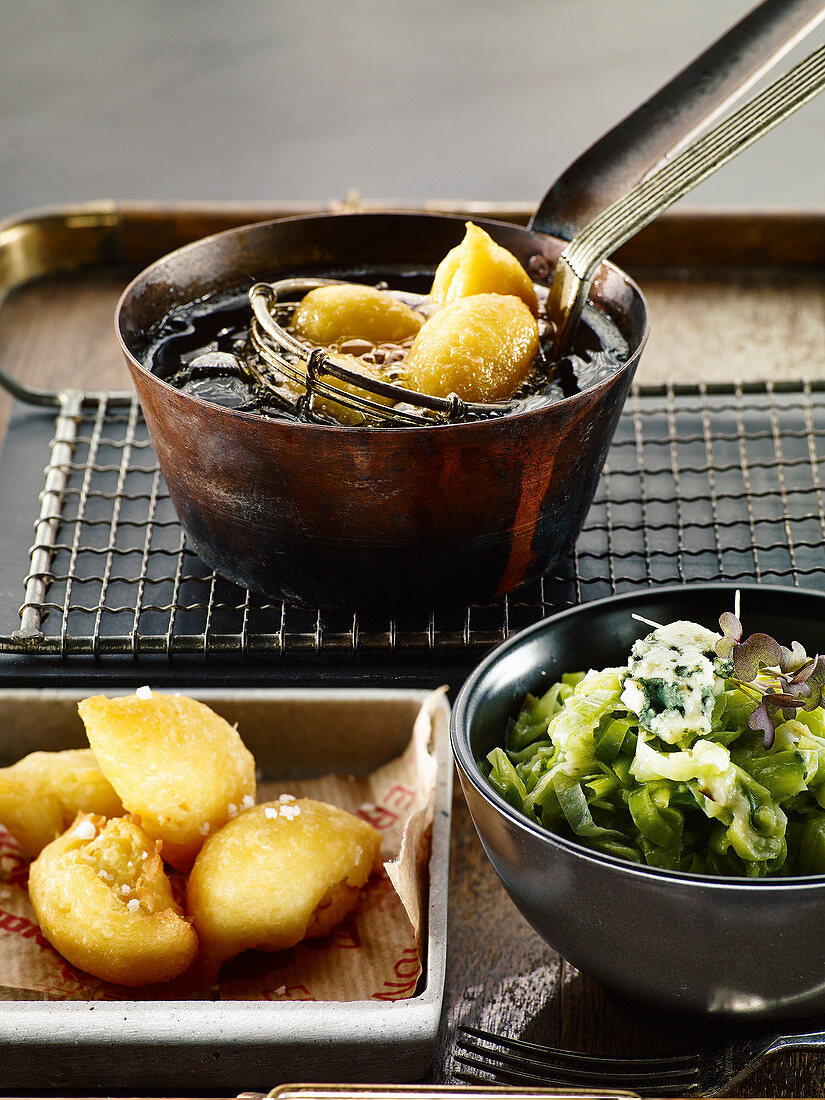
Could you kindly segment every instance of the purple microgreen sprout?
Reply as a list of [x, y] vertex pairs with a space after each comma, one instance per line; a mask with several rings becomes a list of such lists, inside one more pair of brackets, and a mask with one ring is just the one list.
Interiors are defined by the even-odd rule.
[[799, 668], [807, 662], [808, 658], [806, 652], [799, 642], [793, 641], [790, 651], [785, 647], [781, 647], [782, 651], [779, 664], [782, 672], [788, 672]]
[[766, 702], [763, 699], [752, 711], [748, 719], [748, 725], [754, 731], [762, 729], [763, 733], [763, 744], [768, 748], [773, 742], [775, 734], [775, 726], [771, 715], [769, 714]]
[[770, 636], [763, 633], [756, 633], [746, 639], [735, 644], [732, 650], [732, 657], [736, 677], [743, 682], [754, 681], [762, 668], [778, 668], [782, 655], [782, 646]]
[[737, 598], [735, 613], [723, 612], [718, 623], [723, 636], [716, 644], [715, 651], [722, 660], [732, 660], [733, 678], [740, 690], [754, 701], [755, 705], [748, 719], [749, 728], [763, 731], [763, 747], [770, 750], [774, 742], [776, 721], [780, 713], [784, 720], [791, 720], [800, 709], [810, 711], [820, 705], [825, 687], [825, 657], [818, 655], [809, 658], [802, 644], [794, 640], [789, 650], [766, 633], [756, 633], [744, 639]]
[[719, 624], [724, 636], [716, 644], [716, 654], [725, 661], [730, 657], [735, 646], [741, 641], [742, 633], [742, 626], [737, 616], [730, 612], [723, 612], [719, 619]]

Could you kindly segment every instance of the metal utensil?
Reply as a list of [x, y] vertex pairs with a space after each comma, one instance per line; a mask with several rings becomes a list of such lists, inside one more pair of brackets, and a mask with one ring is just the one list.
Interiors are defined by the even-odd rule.
[[613, 202], [628, 192], [645, 175], [689, 143], [712, 124], [825, 18], [825, 4], [820, 0], [763, 0], [707, 49], [572, 162], [544, 196], [530, 223], [532, 230], [569, 241]]
[[[572, 181], [596, 167], [602, 194], [608, 194], [629, 171], [635, 184], [640, 155], [669, 148], [673, 136], [678, 148], [707, 126], [825, 16], [825, 6], [814, 0], [766, 0], [586, 155], [549, 192], [532, 223], [548, 216], [551, 194], [570, 200]], [[678, 199], [793, 112], [820, 89], [802, 86], [816, 76], [794, 70], [794, 79], [784, 78], [741, 112], [613, 202], [575, 238], [556, 266], [546, 312], [555, 325], [547, 366], [569, 352], [596, 268], [612, 251]], [[300, 407], [312, 417], [315, 397], [330, 399], [371, 423], [427, 425], [434, 419], [451, 423], [513, 411], [514, 401], [479, 404], [464, 402], [454, 392], [446, 398], [431, 397], [350, 369], [324, 349], [308, 346], [286, 330], [272, 313], [282, 307], [279, 295], [324, 284], [331, 280], [281, 279], [276, 284], [258, 283], [248, 293], [256, 317], [251, 336], [263, 366], [256, 383], [265, 390], [278, 390], [271, 380], [286, 377], [306, 392]], [[619, 146], [623, 136], [636, 147], [629, 159]], [[608, 172], [597, 162], [606, 155]]]
[[666, 161], [623, 196], [613, 202], [575, 237], [562, 252], [555, 267], [547, 304], [548, 317], [554, 322], [554, 358], [558, 359], [569, 350], [594, 276], [602, 262], [622, 244], [675, 202], [765, 135], [825, 88], [825, 49], [824, 45], [765, 89], [751, 101], [709, 131], [696, 143]]
[[739, 1080], [759, 1066], [770, 1055], [780, 1050], [814, 1051], [825, 1049], [825, 1032], [777, 1034], [735, 1040], [721, 1047], [698, 1053], [668, 1057], [614, 1057], [584, 1054], [505, 1037], [472, 1027], [459, 1027], [456, 1060], [473, 1072], [459, 1075], [462, 1079], [478, 1080], [477, 1073], [485, 1073], [483, 1080], [522, 1087], [537, 1084], [573, 1087], [607, 1088], [620, 1087], [635, 1091], [646, 1097], [699, 1095], [722, 1096]]

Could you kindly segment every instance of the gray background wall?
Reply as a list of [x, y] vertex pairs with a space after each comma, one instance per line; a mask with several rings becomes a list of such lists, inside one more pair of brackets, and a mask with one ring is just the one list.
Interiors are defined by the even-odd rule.
[[[103, 198], [286, 200], [342, 198], [351, 187], [369, 199], [474, 199], [535, 201], [571, 159], [750, 8], [745, 0], [338, 0], [0, 0], [0, 217], [37, 205]], [[825, 100], [824, 96], [696, 192], [691, 203], [820, 206], [825, 202]], [[825, 39], [819, 30], [796, 57]]]

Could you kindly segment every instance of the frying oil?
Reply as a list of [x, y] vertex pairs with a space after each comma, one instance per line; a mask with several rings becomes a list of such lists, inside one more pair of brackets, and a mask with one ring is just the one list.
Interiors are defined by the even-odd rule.
[[[267, 370], [250, 341], [251, 310], [245, 288], [202, 298], [172, 310], [151, 334], [142, 359], [151, 372], [190, 395], [219, 406], [281, 419], [315, 419], [287, 392], [283, 399], [257, 383], [256, 373]], [[597, 385], [614, 374], [628, 358], [629, 348], [614, 321], [590, 303], [586, 305], [572, 352], [554, 364], [548, 359], [549, 331], [546, 325], [535, 367], [515, 396], [518, 411], [556, 402]], [[394, 288], [403, 285], [402, 298], [415, 309], [426, 300], [417, 287], [428, 286], [432, 276], [404, 275], [400, 280], [397, 271], [389, 280]], [[542, 307], [547, 294], [546, 288], [535, 285]]]

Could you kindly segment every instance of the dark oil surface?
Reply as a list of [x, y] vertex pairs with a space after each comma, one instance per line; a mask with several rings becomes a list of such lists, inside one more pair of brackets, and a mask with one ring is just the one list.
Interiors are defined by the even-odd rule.
[[[181, 306], [170, 312], [151, 334], [142, 360], [154, 374], [187, 393], [220, 406], [278, 418], [307, 419], [307, 414], [286, 403], [280, 403], [255, 383], [253, 376], [244, 370], [244, 363], [256, 353], [249, 340], [251, 310], [245, 289], [208, 297]], [[613, 321], [589, 303], [585, 309], [572, 353], [553, 365], [546, 356], [543, 342], [533, 373], [516, 395], [520, 407], [525, 409], [556, 402], [594, 386], [613, 375], [628, 358], [629, 347]], [[429, 286], [431, 275], [401, 279], [393, 272], [391, 286], [411, 293], [410, 305]], [[543, 287], [536, 286], [541, 300], [547, 294]]]

